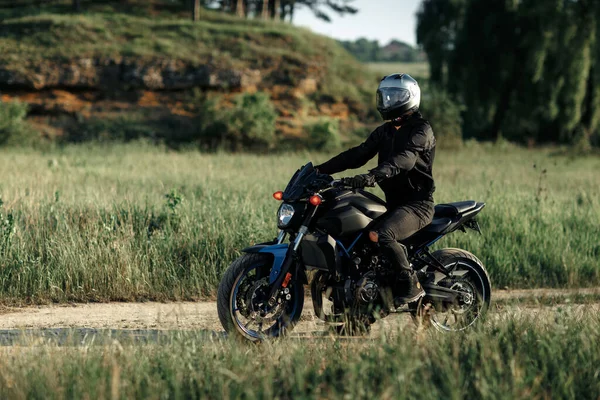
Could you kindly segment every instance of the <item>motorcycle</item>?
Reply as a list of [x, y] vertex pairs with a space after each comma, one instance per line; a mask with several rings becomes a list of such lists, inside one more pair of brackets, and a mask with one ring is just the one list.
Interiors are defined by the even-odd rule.
[[[430, 246], [448, 234], [460, 230], [465, 232], [467, 228], [481, 233], [476, 217], [484, 207], [485, 203], [469, 201], [435, 205], [434, 221], [403, 242], [406, 247], [410, 261], [426, 294], [420, 300], [407, 304], [396, 304], [393, 300], [407, 290], [407, 282], [398, 279], [377, 244], [369, 240], [367, 232], [371, 223], [387, 211], [385, 202], [374, 194], [360, 189], [353, 189], [328, 175], [319, 174], [310, 162], [295, 173], [284, 191], [274, 193], [274, 198], [282, 202], [277, 213], [279, 234], [275, 240], [246, 248], [225, 272], [218, 289], [218, 313], [220, 321], [227, 332], [252, 341], [259, 341], [288, 334], [299, 321], [304, 305], [304, 286], [310, 282], [311, 294], [315, 315], [332, 326], [337, 333], [360, 334], [367, 332], [372, 324], [394, 312], [409, 312], [417, 322], [445, 331], [460, 331], [472, 326], [484, 317], [491, 301], [491, 284], [487, 271], [479, 259], [465, 250], [448, 248], [430, 252]], [[284, 242], [289, 235], [289, 244]]]

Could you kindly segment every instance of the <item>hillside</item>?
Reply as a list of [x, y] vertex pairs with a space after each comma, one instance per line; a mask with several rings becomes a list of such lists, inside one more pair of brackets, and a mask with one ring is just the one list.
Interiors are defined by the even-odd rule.
[[201, 100], [216, 92], [226, 97], [232, 93], [263, 91], [269, 94], [278, 112], [279, 132], [298, 136], [303, 119], [323, 115], [346, 119], [351, 113], [363, 117], [370, 111], [373, 75], [368, 72], [333, 40], [287, 24], [267, 21], [239, 19], [235, 17], [203, 10], [200, 21], [194, 22], [177, 13], [129, 13], [103, 3], [97, 6], [89, 4], [83, 13], [73, 14], [67, 4], [15, 10], [2, 10], [0, 25], [0, 90], [4, 101], [18, 98], [31, 104], [30, 113], [43, 125], [49, 126], [49, 135], [76, 130], [87, 120], [121, 118], [146, 123], [151, 119], [167, 127], [190, 123], [199, 111]]

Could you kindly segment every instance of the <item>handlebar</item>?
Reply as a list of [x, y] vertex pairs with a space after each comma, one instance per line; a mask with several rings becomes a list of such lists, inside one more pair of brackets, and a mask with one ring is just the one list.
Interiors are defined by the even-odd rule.
[[[331, 187], [339, 187], [341, 186], [351, 188], [353, 187], [343, 182], [345, 178], [340, 178], [342, 179], [339, 179], [331, 181]], [[375, 185], [368, 185], [370, 186], [365, 186], [368, 187], [375, 187]]]
[[[351, 188], [353, 187], [345, 183], [344, 182], [344, 178], [340, 178], [342, 179], [339, 179], [331, 181], [331, 187], [346, 187]], [[375, 187], [375, 185], [371, 186], [369, 187]]]

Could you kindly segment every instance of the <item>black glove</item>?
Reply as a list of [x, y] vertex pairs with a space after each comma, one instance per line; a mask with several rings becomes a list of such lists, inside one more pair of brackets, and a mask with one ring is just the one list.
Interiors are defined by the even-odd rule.
[[376, 182], [375, 176], [369, 173], [370, 174], [361, 174], [351, 178], [343, 178], [342, 181], [344, 184], [350, 186], [355, 189], [367, 187], [374, 187]]

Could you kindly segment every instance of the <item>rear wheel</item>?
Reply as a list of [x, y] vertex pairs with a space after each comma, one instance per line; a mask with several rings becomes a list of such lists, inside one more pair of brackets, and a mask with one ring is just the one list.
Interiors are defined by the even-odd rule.
[[291, 331], [300, 318], [304, 301], [303, 285], [293, 280], [289, 283], [285, 294], [281, 296], [273, 307], [268, 305], [268, 300], [270, 288], [269, 277], [272, 265], [271, 257], [261, 254], [244, 254], [233, 263], [226, 271], [219, 286], [217, 297], [217, 304], [219, 319], [227, 332], [251, 341], [258, 341], [273, 337], [282, 336]]
[[[491, 286], [488, 274], [480, 260], [472, 254], [464, 250], [458, 249], [442, 249], [431, 254], [448, 270], [452, 270], [452, 277], [447, 277], [436, 271], [436, 284], [462, 293], [454, 303], [435, 301], [427, 296], [414, 303], [409, 304], [414, 321], [421, 326], [432, 326], [441, 331], [462, 331], [472, 326], [483, 319], [489, 307], [491, 300]], [[434, 272], [433, 268], [427, 272]]]

